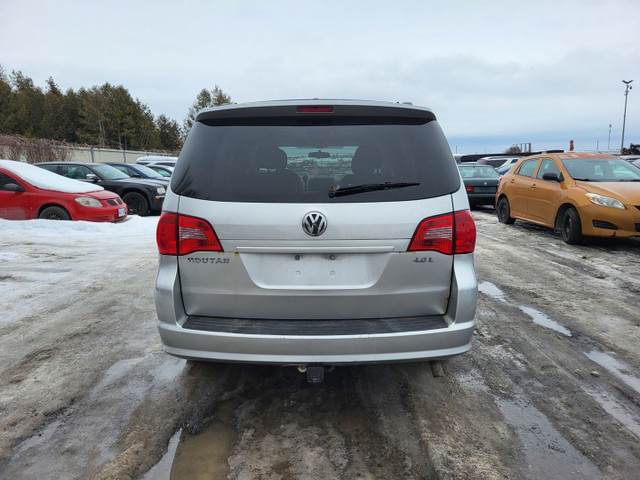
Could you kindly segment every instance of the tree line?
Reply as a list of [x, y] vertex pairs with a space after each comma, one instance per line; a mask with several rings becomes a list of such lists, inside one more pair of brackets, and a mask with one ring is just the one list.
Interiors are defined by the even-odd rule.
[[199, 109], [231, 102], [231, 98], [216, 85], [212, 90], [203, 89], [198, 95], [181, 127], [176, 121], [162, 114], [155, 118], [147, 105], [132, 97], [124, 86], [115, 86], [108, 83], [87, 89], [81, 88], [75, 92], [72, 88], [63, 93], [50, 76], [44, 90], [34, 84], [33, 80], [19, 71], [13, 71], [8, 75], [0, 64], [0, 134], [16, 135], [110, 148], [141, 150], [161, 150], [176, 151], [180, 149]]

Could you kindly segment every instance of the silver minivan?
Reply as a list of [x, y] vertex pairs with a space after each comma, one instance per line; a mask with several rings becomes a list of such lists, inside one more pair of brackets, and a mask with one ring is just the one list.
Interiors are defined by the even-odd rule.
[[158, 224], [157, 240], [160, 256], [155, 292], [159, 331], [166, 352], [184, 358], [215, 361], [314, 366], [441, 359], [462, 353], [470, 349], [476, 307], [477, 283], [473, 261], [476, 232], [463, 183], [446, 140], [433, 113], [427, 108], [386, 102], [305, 100], [233, 104], [200, 111], [180, 154]]

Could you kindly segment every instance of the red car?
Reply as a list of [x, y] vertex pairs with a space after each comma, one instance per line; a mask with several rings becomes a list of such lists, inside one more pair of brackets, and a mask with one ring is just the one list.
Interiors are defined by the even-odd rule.
[[16, 220], [33, 219], [81, 220], [103, 222], [114, 222], [124, 220], [127, 216], [127, 206], [118, 195], [97, 185], [66, 178], [35, 166], [10, 160], [0, 160], [0, 218]]

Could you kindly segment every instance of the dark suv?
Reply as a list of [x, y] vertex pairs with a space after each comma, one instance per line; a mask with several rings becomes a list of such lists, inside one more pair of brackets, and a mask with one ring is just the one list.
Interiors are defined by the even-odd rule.
[[128, 206], [129, 215], [137, 215], [144, 216], [161, 210], [166, 191], [166, 181], [158, 181], [149, 179], [133, 178], [109, 165], [100, 163], [57, 162], [35, 164], [40, 167], [66, 177], [97, 184], [110, 191], [117, 193]]
[[180, 154], [156, 233], [160, 255], [156, 287], [156, 302], [160, 334], [166, 351], [177, 356], [205, 360], [268, 363], [301, 367], [371, 362], [390, 362], [445, 358], [470, 349], [476, 305], [477, 284], [473, 261], [475, 230], [466, 192], [447, 142], [431, 110], [409, 105], [378, 102], [309, 100], [229, 105], [200, 112]]

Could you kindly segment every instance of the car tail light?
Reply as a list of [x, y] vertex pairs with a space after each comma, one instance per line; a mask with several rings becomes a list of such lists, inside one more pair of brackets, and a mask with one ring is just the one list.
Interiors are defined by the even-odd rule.
[[474, 220], [469, 210], [455, 212], [455, 254], [471, 253], [474, 251], [476, 239], [476, 229]]
[[163, 212], [158, 222], [156, 237], [159, 253], [165, 255], [185, 255], [197, 251], [223, 251], [223, 250], [212, 226], [205, 220], [170, 212]]
[[466, 191], [469, 192], [474, 192], [474, 187], [472, 186], [465, 186]]
[[333, 106], [317, 105], [319, 106], [298, 106], [296, 110], [297, 113], [333, 113]]
[[431, 250], [440, 252], [448, 255], [455, 254], [470, 253], [474, 251], [476, 236], [475, 224], [469, 210], [448, 214], [424, 219], [419, 225], [414, 234], [409, 246], [408, 251], [420, 251]]

